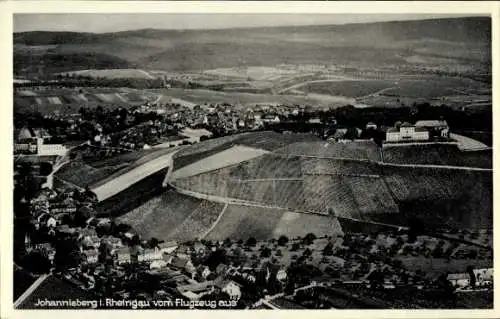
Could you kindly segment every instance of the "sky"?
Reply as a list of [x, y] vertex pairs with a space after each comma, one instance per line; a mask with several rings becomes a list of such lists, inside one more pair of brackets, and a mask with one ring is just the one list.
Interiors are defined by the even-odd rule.
[[402, 20], [414, 20], [447, 17], [457, 17], [461, 15], [415, 14], [308, 14], [184, 14], [147, 13], [133, 14], [73, 14], [60, 13], [56, 14], [14, 14], [14, 32], [37, 31], [67, 31], [100, 33], [151, 28], [158, 29], [215, 29], [228, 28], [309, 25], [339, 24]]

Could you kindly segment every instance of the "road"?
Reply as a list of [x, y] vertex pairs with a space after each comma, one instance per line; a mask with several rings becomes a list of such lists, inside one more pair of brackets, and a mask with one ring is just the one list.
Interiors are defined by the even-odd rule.
[[51, 274], [43, 274], [14, 302], [14, 309], [16, 308], [37, 289], [50, 275]]
[[138, 69], [136, 70], [142, 73], [147, 76], [148, 79], [155, 79], [157, 78], [153, 76], [149, 73], [144, 70], [140, 69]]
[[91, 190], [97, 195], [98, 200], [102, 201], [117, 194], [122, 191], [145, 178], [145, 177], [155, 173], [160, 170], [165, 168], [171, 166], [173, 160], [173, 156], [177, 151], [173, 152], [162, 156], [142, 165], [135, 168], [104, 184]]
[[161, 94], [159, 94], [156, 100], [152, 102], [152, 104], [156, 104], [160, 102], [159, 101], [163, 98], [163, 95]]
[[355, 79], [343, 76], [332, 76], [331, 78], [327, 79], [315, 80], [311, 80], [298, 83], [295, 84], [280, 90], [275, 93], [280, 94], [287, 92], [285, 91], [287, 91], [301, 87], [305, 85], [319, 83], [337, 82], [344, 81], [354, 81]]

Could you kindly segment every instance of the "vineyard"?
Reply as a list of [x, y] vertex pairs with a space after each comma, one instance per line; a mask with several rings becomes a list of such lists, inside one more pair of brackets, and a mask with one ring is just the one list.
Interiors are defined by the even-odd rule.
[[195, 198], [179, 194], [172, 190], [167, 190], [160, 196], [154, 198], [146, 202], [140, 206], [117, 218], [117, 222], [122, 222], [130, 225], [139, 233], [146, 238], [154, 237], [165, 240], [169, 234], [175, 232], [177, 228], [181, 226], [188, 217], [200, 206], [203, 201]]
[[324, 216], [296, 213], [283, 210], [241, 206], [237, 205], [229, 205], [222, 218], [214, 228], [207, 236], [207, 239], [214, 240], [222, 240], [226, 238], [243, 239], [254, 237], [257, 239], [266, 239], [277, 238], [282, 235], [290, 237], [302, 237], [311, 232], [319, 236], [341, 234], [342, 230], [336, 218], [328, 216]]
[[172, 232], [168, 236], [168, 240], [176, 240], [180, 242], [184, 242], [195, 238], [199, 238], [205, 234], [216, 221], [224, 206], [223, 204], [206, 201], [202, 201], [196, 209]]
[[362, 217], [362, 219], [369, 219], [370, 214], [385, 213], [398, 213], [398, 208], [392, 197], [390, 192], [382, 178], [376, 178], [349, 177], [344, 179], [347, 184], [350, 188]]
[[348, 159], [361, 160], [380, 161], [380, 156], [379, 147], [374, 142], [368, 141], [350, 142], [344, 143], [318, 142], [294, 143], [276, 151], [276, 153], [289, 155], [312, 156], [334, 158]]
[[274, 237], [274, 232], [284, 213], [284, 211], [279, 209], [269, 209], [257, 207], [253, 207], [234, 205], [229, 205], [224, 213], [223, 217], [214, 228], [207, 236], [206, 239], [213, 240], [222, 240], [226, 238], [239, 239], [247, 240], [250, 237], [254, 237], [257, 239], [269, 239]]
[[299, 177], [302, 175], [301, 168], [301, 160], [297, 157], [289, 157], [272, 154], [265, 154], [257, 158], [243, 162], [240, 164], [231, 168], [230, 177], [235, 179], [244, 180], [261, 179], [284, 178], [290, 178]]
[[455, 170], [451, 169], [407, 168], [384, 168], [386, 175], [385, 179], [402, 215], [407, 218], [420, 218], [426, 220], [427, 225], [447, 225], [447, 227], [468, 228], [491, 228], [493, 216], [493, 181], [491, 172]]
[[350, 175], [355, 176], [361, 176], [365, 175], [370, 176], [377, 176], [381, 175], [381, 170], [377, 163], [363, 162], [353, 160], [318, 158], [301, 158], [301, 165], [303, 174], [314, 175], [339, 175], [346, 176]]
[[359, 211], [349, 188], [341, 177], [335, 176], [314, 176], [310, 175], [304, 177], [304, 197], [306, 201], [305, 205], [308, 210], [326, 213], [330, 211], [335, 215], [333, 216], [360, 219]]
[[461, 151], [456, 145], [436, 144], [425, 144], [421, 145], [408, 145], [388, 147], [383, 147], [383, 157], [385, 162], [400, 164], [424, 164], [439, 165], [462, 166], [486, 168], [492, 168], [492, 154], [491, 150], [481, 151]]

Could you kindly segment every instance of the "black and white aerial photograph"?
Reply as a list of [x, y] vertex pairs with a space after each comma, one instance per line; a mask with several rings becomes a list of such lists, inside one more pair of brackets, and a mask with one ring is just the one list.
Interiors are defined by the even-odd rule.
[[267, 13], [201, 13], [13, 13], [13, 25], [13, 237], [13, 309], [231, 310], [344, 309], [493, 309], [493, 199], [492, 18], [489, 14]]

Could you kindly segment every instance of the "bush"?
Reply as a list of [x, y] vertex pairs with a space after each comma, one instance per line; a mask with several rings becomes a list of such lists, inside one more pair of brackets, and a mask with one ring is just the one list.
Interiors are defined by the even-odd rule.
[[251, 237], [247, 240], [246, 245], [250, 247], [255, 247], [257, 243], [256, 239], [253, 237]]
[[293, 251], [298, 251], [296, 250], [300, 249], [300, 244], [296, 242], [294, 243], [293, 243], [290, 250]]
[[288, 237], [284, 236], [280, 236], [282, 237], [279, 237], [278, 241], [278, 245], [281, 246], [285, 246], [288, 242], [289, 241]]
[[317, 239], [316, 235], [315, 235], [312, 233], [308, 233], [303, 239], [303, 243], [306, 245], [311, 245], [314, 241], [315, 240]]

